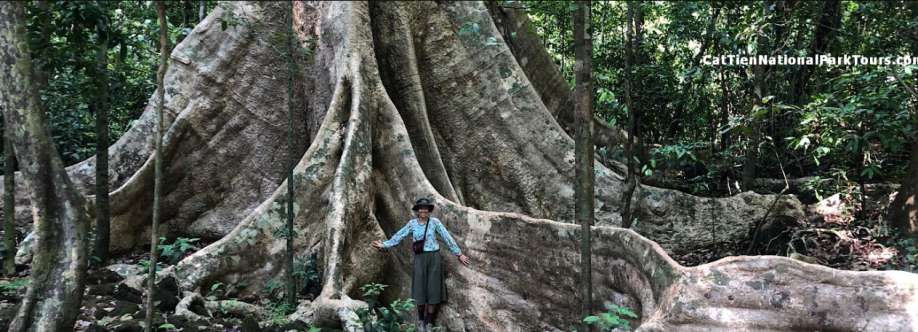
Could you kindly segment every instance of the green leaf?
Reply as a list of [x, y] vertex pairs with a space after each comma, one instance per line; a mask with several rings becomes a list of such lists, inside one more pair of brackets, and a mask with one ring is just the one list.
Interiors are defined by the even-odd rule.
[[633, 312], [630, 308], [624, 307], [617, 307], [617, 312], [621, 315], [632, 318], [636, 319], [638, 318], [637, 314]]
[[596, 316], [588, 316], [583, 319], [583, 321], [584, 323], [592, 325], [598, 323], [600, 320], [600, 318]]

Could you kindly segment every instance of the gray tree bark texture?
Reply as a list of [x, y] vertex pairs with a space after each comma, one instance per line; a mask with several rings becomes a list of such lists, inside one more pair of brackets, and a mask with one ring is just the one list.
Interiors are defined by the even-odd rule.
[[0, 108], [12, 128], [11, 136], [22, 171], [22, 176], [30, 190], [28, 194], [31, 201], [36, 235], [35, 253], [31, 271], [31, 281], [8, 331], [64, 331], [72, 329], [80, 309], [87, 263], [89, 215], [84, 199], [74, 188], [51, 140], [32, 75], [32, 68], [25, 26], [25, 13], [22, 2], [1, 2], [0, 7], [0, 74]]
[[[545, 75], [528, 62], [545, 56], [544, 49], [521, 43], [522, 32], [511, 41], [501, 33], [486, 5], [479, 2], [296, 2], [295, 16], [298, 38], [313, 54], [300, 73], [304, 88], [297, 92], [297, 146], [293, 202], [297, 258], [318, 254], [322, 271], [322, 292], [314, 301], [301, 301], [294, 317], [311, 323], [353, 329], [354, 308], [363, 307], [358, 286], [372, 281], [390, 284], [386, 298], [409, 297], [411, 252], [404, 248], [380, 253], [369, 242], [391, 235], [410, 217], [410, 204], [416, 197], [434, 197], [438, 206], [435, 215], [445, 222], [473, 263], [469, 268], [445, 259], [450, 302], [441, 308], [438, 323], [451, 331], [497, 331], [566, 330], [578, 322], [579, 226], [574, 223], [574, 142], [553, 114], [572, 106], [570, 90], [557, 75]], [[694, 267], [683, 267], [668, 257], [711, 244], [711, 215], [716, 215], [718, 240], [742, 240], [767, 212], [767, 227], [803, 219], [802, 205], [792, 196], [781, 197], [769, 213], [776, 196], [748, 193], [715, 200], [647, 186], [637, 187], [633, 205], [636, 221], [632, 229], [620, 229], [623, 176], [595, 162], [595, 225], [591, 228], [593, 303], [611, 302], [637, 309], [639, 331], [861, 331], [918, 330], [918, 276], [904, 272], [845, 272], [780, 257], [734, 257]], [[276, 71], [286, 64], [276, 50], [285, 46], [273, 36], [284, 32], [284, 4], [268, 2], [226, 2], [217, 7], [173, 50], [164, 88], [167, 130], [164, 142], [163, 234], [220, 239], [162, 273], [174, 274], [184, 290], [197, 292], [217, 282], [248, 285], [242, 292], [260, 293], [267, 281], [283, 279], [285, 239], [276, 235], [285, 224], [286, 185], [286, 77]], [[109, 149], [110, 157], [113, 249], [123, 250], [143, 243], [148, 234], [152, 180], [153, 112], [148, 109], [134, 127]], [[92, 190], [92, 158], [67, 169], [81, 191]], [[500, 13], [505, 32], [526, 31], [525, 21]], [[222, 30], [221, 19], [236, 18]], [[30, 202], [19, 201], [24, 214]]]

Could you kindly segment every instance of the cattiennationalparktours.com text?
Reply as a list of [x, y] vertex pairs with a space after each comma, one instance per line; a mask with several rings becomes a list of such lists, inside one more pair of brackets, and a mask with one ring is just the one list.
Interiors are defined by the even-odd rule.
[[728, 66], [735, 65], [747, 66], [752, 65], [788, 65], [793, 66], [802, 65], [825, 66], [838, 65], [865, 66], [869, 65], [876, 66], [903, 66], [918, 65], [918, 56], [907, 55], [891, 56], [836, 55], [821, 54], [813, 56], [764, 55], [705, 55], [702, 59], [702, 63], [706, 65], [724, 65]]

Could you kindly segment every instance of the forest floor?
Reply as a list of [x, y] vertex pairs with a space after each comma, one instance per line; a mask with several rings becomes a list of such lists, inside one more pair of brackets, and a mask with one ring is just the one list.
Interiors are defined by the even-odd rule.
[[762, 237], [753, 249], [748, 240], [738, 243], [720, 243], [707, 246], [686, 254], [672, 257], [681, 264], [692, 267], [729, 256], [750, 255], [775, 255], [786, 256], [810, 263], [823, 265], [838, 269], [862, 271], [867, 270], [901, 270], [918, 273], [918, 249], [915, 239], [899, 237], [882, 219], [891, 199], [890, 195], [897, 187], [886, 185], [878, 185], [867, 189], [866, 209], [860, 209], [861, 201], [856, 195], [835, 194], [807, 205], [806, 218], [776, 234]]
[[[180, 294], [176, 280], [170, 277], [158, 278], [155, 293], [154, 304], [157, 308], [154, 320], [155, 331], [222, 331], [244, 332], [253, 331], [311, 331], [310, 327], [300, 322], [288, 321], [281, 307], [282, 299], [270, 292], [269, 298], [244, 297], [237, 298], [230, 286], [218, 284], [196, 301], [187, 306], [189, 312], [177, 313], [176, 307], [186, 294]], [[145, 311], [143, 294], [146, 287], [146, 276], [148, 272], [148, 253], [138, 249], [133, 252], [116, 257], [103, 267], [94, 267], [89, 270], [80, 314], [73, 331], [88, 332], [144, 332]], [[0, 330], [7, 329], [26, 290], [28, 283], [28, 270], [22, 270], [16, 278], [0, 278]], [[164, 251], [158, 268], [163, 269], [207, 244], [191, 245], [193, 239], [179, 238]], [[299, 295], [301, 300], [315, 298], [317, 287], [312, 287]]]

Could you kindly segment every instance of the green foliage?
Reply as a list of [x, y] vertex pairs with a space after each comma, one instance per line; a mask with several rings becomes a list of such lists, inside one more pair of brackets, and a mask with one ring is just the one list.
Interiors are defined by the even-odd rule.
[[200, 240], [197, 238], [186, 238], [180, 237], [170, 244], [166, 244], [166, 237], [160, 237], [160, 244], [157, 246], [160, 251], [159, 256], [161, 259], [165, 259], [168, 264], [173, 265], [183, 258], [189, 253], [199, 249], [193, 244]]
[[[42, 88], [41, 97], [48, 112], [48, 120], [54, 142], [65, 164], [71, 164], [94, 155], [95, 143], [94, 115], [88, 110], [98, 92], [97, 75], [97, 50], [102, 40], [108, 38], [108, 60], [107, 73], [109, 89], [109, 131], [113, 141], [126, 131], [140, 115], [153, 92], [158, 60], [158, 26], [153, 2], [121, 2], [70, 1], [66, 2], [27, 2], [27, 27], [33, 59], [37, 70], [47, 76], [47, 85]], [[170, 20], [170, 38], [177, 43], [189, 34], [196, 21], [196, 7], [192, 14], [185, 6], [167, 5], [167, 16]], [[214, 1], [207, 1], [207, 6], [212, 9]]]
[[[624, 71], [626, 2], [593, 2], [592, 7], [594, 87], [594, 112], [609, 124], [622, 127], [627, 121], [623, 86], [625, 75], [631, 76], [634, 103], [640, 114], [636, 130], [644, 149], [639, 167], [643, 176], [681, 176], [694, 193], [720, 195], [730, 192], [726, 184], [741, 179], [744, 163], [756, 162], [757, 177], [772, 178], [818, 176], [827, 181], [822, 187], [845, 187], [846, 183], [835, 183], [841, 168], [850, 181], [897, 181], [902, 178], [908, 155], [904, 151], [910, 137], [914, 137], [917, 118], [908, 114], [915, 105], [903, 85], [916, 86], [915, 66], [769, 66], [766, 79], [768, 90], [764, 99], [755, 98], [756, 71], [748, 66], [716, 66], [704, 64], [699, 55], [756, 55], [768, 52], [793, 56], [812, 55], [818, 21], [826, 11], [824, 2], [796, 2], [763, 10], [762, 3], [712, 2], [643, 2], [634, 6], [643, 18], [643, 34], [634, 51], [638, 56], [630, 74]], [[857, 1], [843, 4], [839, 14], [839, 28], [834, 30], [821, 53], [887, 55], [915, 54], [915, 42], [902, 40], [897, 31], [904, 26], [914, 27], [918, 13], [917, 3]], [[573, 85], [574, 65], [572, 21], [568, 3], [552, 1], [524, 1], [503, 6], [525, 7], [536, 32], [566, 80]], [[685, 167], [700, 167], [707, 169], [684, 177]], [[622, 153], [608, 151], [607, 156], [622, 160]], [[746, 160], [749, 151], [758, 153], [757, 159]]]
[[901, 237], [892, 239], [891, 243], [898, 253], [899, 259], [891, 261], [886, 267], [888, 269], [894, 269], [906, 271], [914, 273], [918, 273], [918, 241], [912, 237]]
[[267, 303], [266, 309], [268, 313], [268, 320], [270, 325], [280, 326], [284, 325], [288, 323], [286, 316], [296, 311], [296, 307], [290, 305], [282, 301], [271, 301]]
[[173, 331], [177, 330], [177, 328], [174, 324], [168, 323], [164, 323], [158, 326], [159, 331], [160, 330]]
[[219, 298], [226, 296], [227, 288], [224, 284], [220, 282], [216, 282], [209, 287], [206, 298], [209, 300], [216, 300]]
[[245, 23], [243, 19], [237, 15], [228, 7], [226, 3], [224, 3], [219, 6], [223, 7], [222, 15], [219, 18], [222, 30], [226, 30], [232, 28], [234, 28]]
[[[321, 273], [317, 255], [313, 254], [306, 259], [296, 258], [294, 262], [294, 277], [300, 285], [308, 291], [313, 291], [317, 292], [320, 291], [321, 285]], [[313, 295], [318, 295], [317, 293]]]
[[476, 22], [469, 21], [462, 24], [457, 34], [461, 37], [467, 38], [476, 37], [480, 35], [480, 25]]
[[388, 307], [381, 305], [378, 298], [387, 285], [376, 283], [371, 283], [360, 286], [365, 300], [368, 304], [368, 308], [360, 308], [356, 312], [365, 331], [370, 332], [414, 332], [415, 326], [409, 322], [409, 318], [415, 307], [414, 299], [397, 299], [391, 303]]
[[17, 278], [19, 279], [4, 280], [0, 280], [0, 292], [5, 296], [9, 297], [16, 296], [22, 290], [27, 287], [30, 283], [30, 278]]
[[583, 319], [583, 322], [589, 325], [598, 327], [603, 332], [619, 329], [627, 331], [631, 331], [631, 327], [629, 319], [635, 320], [639, 317], [631, 309], [613, 304], [606, 304], [607, 311], [593, 316], [588, 316]]
[[[294, 276], [297, 284], [296, 289], [300, 290], [304, 289], [308, 292], [313, 292], [316, 296], [321, 289], [321, 277], [322, 273], [320, 269], [318, 259], [316, 255], [310, 255], [307, 259], [295, 258], [294, 263]], [[262, 291], [268, 299], [275, 300], [280, 300], [285, 289], [284, 280], [281, 276], [267, 280]], [[224, 286], [221, 284], [216, 284], [210, 287], [219, 289]]]
[[[145, 272], [144, 273], [149, 270], [150, 266], [150, 260], [148, 259], [143, 259], [139, 261], [137, 265], [141, 267]], [[166, 268], [168, 266], [167, 265], [161, 262], [157, 262], [156, 266], [156, 270], [157, 272], [162, 270]]]
[[264, 291], [268, 296], [269, 299], [278, 299], [281, 290], [283, 290], [284, 285], [282, 281], [276, 278], [272, 278], [266, 283], [264, 287]]

